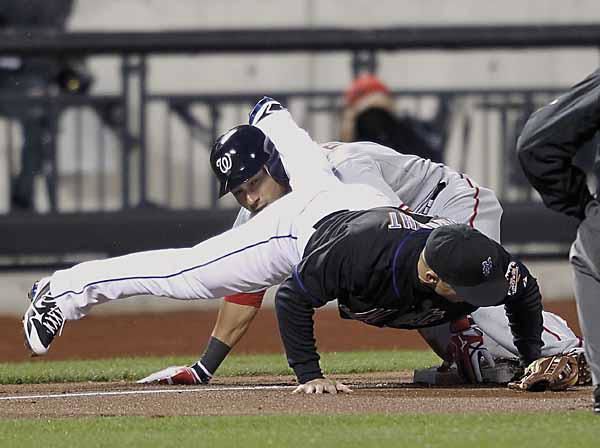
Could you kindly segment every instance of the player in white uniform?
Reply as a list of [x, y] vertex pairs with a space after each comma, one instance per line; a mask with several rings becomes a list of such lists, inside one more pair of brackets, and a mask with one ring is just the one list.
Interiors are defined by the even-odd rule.
[[[479, 186], [474, 181], [442, 164], [415, 156], [402, 154], [378, 144], [367, 142], [342, 143], [333, 142], [321, 145], [335, 175], [346, 184], [368, 184], [383, 192], [394, 205], [424, 215], [441, 216], [472, 226], [496, 241], [500, 242], [500, 223], [502, 209], [493, 191]], [[453, 323], [452, 330], [449, 324], [419, 330], [442, 359], [458, 361], [471, 380], [481, 381], [480, 361], [488, 359], [487, 349], [494, 359], [502, 358], [517, 359], [518, 354], [503, 306], [480, 308], [472, 314], [470, 320], [464, 319]], [[243, 224], [265, 207], [290, 191], [286, 174], [275, 151], [268, 154], [259, 143], [256, 148], [249, 146], [246, 154], [236, 146], [236, 153], [225, 159], [229, 146], [217, 144], [211, 155], [212, 167], [221, 184], [221, 196], [231, 191], [242, 206], [234, 223], [234, 228]], [[230, 351], [246, 332], [261, 305], [264, 291], [249, 294], [238, 294], [226, 297], [205, 352], [194, 366], [202, 373], [198, 381], [207, 383]], [[581, 346], [581, 341], [562, 318], [544, 311], [543, 356], [567, 352]], [[199, 382], [184, 368], [179, 371], [173, 369], [172, 382], [186, 384]], [[469, 341], [463, 349], [449, 353], [449, 346], [454, 348], [461, 343], [461, 338]], [[221, 166], [228, 167], [226, 176]]]

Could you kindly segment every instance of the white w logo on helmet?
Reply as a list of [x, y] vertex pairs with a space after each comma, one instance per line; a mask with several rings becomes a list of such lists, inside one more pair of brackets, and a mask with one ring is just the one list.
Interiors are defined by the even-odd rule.
[[216, 165], [223, 174], [225, 174], [231, 170], [232, 166], [232, 162], [231, 155], [229, 154], [225, 154], [224, 156], [220, 158], [216, 161]]

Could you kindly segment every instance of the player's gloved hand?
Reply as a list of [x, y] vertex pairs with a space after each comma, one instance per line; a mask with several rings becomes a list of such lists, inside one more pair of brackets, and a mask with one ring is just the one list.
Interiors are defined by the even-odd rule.
[[208, 384], [212, 377], [206, 369], [202, 369], [199, 362], [190, 367], [191, 366], [172, 366], [154, 373], [144, 378], [137, 381], [137, 383], [146, 384], [185, 385], [191, 385]]
[[352, 393], [352, 390], [347, 386], [339, 382], [324, 378], [317, 378], [300, 385], [291, 393], [321, 394], [326, 393], [333, 394], [337, 394], [338, 392], [345, 393]]
[[256, 125], [259, 121], [277, 111], [286, 109], [277, 101], [272, 98], [266, 96], [259, 100], [249, 114], [249, 125]]
[[578, 363], [576, 358], [568, 354], [561, 354], [539, 358], [529, 364], [521, 378], [508, 384], [508, 388], [524, 391], [543, 391], [549, 389], [555, 391], [565, 390], [570, 387], [575, 386], [578, 382]]
[[464, 379], [470, 383], [479, 383], [483, 381], [481, 368], [486, 365], [493, 368], [495, 364], [493, 357], [484, 344], [483, 333], [481, 329], [471, 321], [467, 316], [462, 319], [453, 321], [450, 326], [451, 334], [450, 341], [447, 350], [450, 359], [456, 363], [459, 373]]

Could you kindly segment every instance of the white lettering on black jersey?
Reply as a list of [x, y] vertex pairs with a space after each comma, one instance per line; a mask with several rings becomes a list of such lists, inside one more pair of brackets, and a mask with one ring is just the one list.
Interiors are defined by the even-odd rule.
[[388, 213], [390, 224], [388, 224], [388, 229], [399, 229], [418, 230], [419, 226], [415, 220], [411, 217], [403, 213], [392, 211]]

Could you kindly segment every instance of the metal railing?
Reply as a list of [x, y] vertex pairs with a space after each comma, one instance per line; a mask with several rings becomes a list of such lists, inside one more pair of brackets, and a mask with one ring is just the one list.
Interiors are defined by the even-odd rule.
[[[352, 71], [376, 67], [379, 51], [499, 49], [504, 48], [597, 47], [600, 42], [600, 25], [521, 26], [409, 27], [404, 28], [352, 30], [337, 29], [190, 31], [151, 33], [79, 33], [49, 34], [42, 31], [0, 33], [0, 55], [33, 56], [71, 56], [116, 55], [121, 57], [121, 86], [118, 94], [106, 96], [78, 96], [52, 95], [41, 98], [6, 98], [2, 100], [32, 102], [49, 109], [55, 122], [49, 127], [53, 144], [60, 143], [47, 158], [46, 178], [49, 213], [38, 215], [7, 213], [0, 217], [0, 233], [12, 237], [0, 240], [0, 251], [7, 255], [90, 251], [113, 254], [134, 250], [189, 244], [198, 240], [198, 232], [190, 231], [178, 239], [177, 225], [204, 226], [203, 237], [224, 229], [233, 212], [216, 204], [214, 183], [206, 162], [209, 145], [221, 131], [244, 120], [247, 108], [263, 94], [269, 94], [287, 103], [299, 120], [318, 140], [333, 140], [338, 134], [341, 92], [248, 92], [241, 94], [154, 94], [147, 86], [147, 56], [159, 54], [204, 54], [310, 52], [352, 52]], [[514, 160], [514, 143], [525, 118], [538, 106], [545, 103], [561, 89], [553, 87], [534, 89], [404, 91], [395, 93], [399, 107], [411, 115], [430, 119], [423, 103], [451, 103], [454, 120], [449, 131], [456, 137], [446, 145], [447, 157], [453, 157], [451, 165], [458, 170], [472, 172], [474, 162], [481, 173], [479, 181], [496, 189], [506, 208], [505, 222], [511, 221], [504, 233], [504, 241], [537, 241], [562, 244], [561, 249], [548, 251], [549, 255], [564, 255], [564, 245], [571, 237], [572, 223], [565, 225], [562, 217], [552, 215], [552, 232], [529, 231], [518, 226], [534, 208], [537, 218], [546, 212], [521, 176]], [[8, 177], [14, 176], [20, 152], [16, 124], [4, 125], [4, 171]], [[158, 244], [153, 234], [144, 234], [137, 219], [141, 217], [173, 226], [173, 237]], [[92, 227], [105, 234], [91, 238], [86, 233]], [[483, 151], [499, 155], [497, 159], [476, 156]], [[520, 207], [518, 212], [510, 212], [511, 206]], [[138, 243], [110, 243], [116, 240]], [[90, 153], [96, 158], [88, 163]]]
[[[48, 211], [56, 213], [111, 210], [150, 205], [173, 209], [196, 209], [217, 206], [216, 188], [206, 159], [212, 144], [221, 132], [246, 120], [247, 112], [262, 94], [258, 92], [235, 94], [172, 94], [148, 95], [146, 101], [152, 123], [162, 123], [143, 133], [151, 142], [142, 153], [132, 150], [141, 143], [123, 131], [125, 126], [122, 98], [115, 96], [59, 96], [51, 98], [0, 98], [7, 103], [22, 101], [32, 107], [45, 108], [47, 116], [57, 121], [47, 123], [51, 145], [46, 156], [46, 169], [42, 170], [47, 185]], [[415, 90], [392, 93], [401, 113], [425, 121], [432, 119], [423, 104], [447, 105], [449, 117], [440, 132], [445, 135], [461, 134], [451, 150], [457, 155], [450, 164], [460, 172], [476, 173], [479, 183], [494, 187], [499, 197], [506, 202], [532, 199], [532, 190], [522, 175], [515, 158], [514, 150], [516, 139], [525, 120], [531, 112], [553, 98], [560, 89], [541, 89], [517, 90], [512, 89], [445, 91], [435, 90]], [[320, 140], [335, 140], [339, 136], [342, 107], [342, 91], [315, 92], [275, 92], [267, 92], [297, 112], [303, 125], [312, 132], [315, 120], [320, 120]], [[15, 141], [17, 122], [5, 127], [6, 175], [11, 178], [17, 175], [20, 147]], [[62, 150], [68, 153], [68, 159], [61, 164], [56, 143], [62, 143]], [[482, 125], [474, 130], [474, 120]]]
[[[6, 109], [13, 107], [19, 110], [34, 110], [35, 118], [26, 118], [24, 113], [19, 117], [0, 115], [0, 120], [4, 125], [0, 137], [3, 142], [4, 163], [3, 170], [7, 179], [15, 179], [21, 170], [22, 147], [25, 139], [29, 139], [27, 150], [41, 152], [37, 156], [42, 162], [35, 175], [43, 179], [45, 187], [46, 203], [42, 210], [54, 213], [70, 211], [99, 210], [107, 210], [109, 202], [109, 185], [111, 181], [106, 175], [106, 163], [112, 157], [109, 153], [122, 152], [121, 131], [122, 102], [120, 97], [109, 95], [96, 96], [58, 95], [39, 97], [30, 97], [19, 95], [0, 95], [0, 100]], [[92, 207], [84, 202], [83, 194], [86, 188], [95, 188], [95, 193]], [[65, 205], [60, 193], [61, 187], [68, 179], [70, 185], [67, 193], [70, 197], [70, 205]], [[5, 198], [4, 214], [11, 211], [10, 196], [10, 183]], [[84, 167], [84, 155], [93, 156], [93, 170]], [[23, 122], [31, 123], [35, 119], [35, 136], [24, 135], [32, 126]], [[84, 133], [84, 117], [87, 118], [85, 125], [94, 129]], [[63, 154], [67, 148], [69, 148], [68, 154]], [[109, 145], [108, 140], [112, 138], [113, 142]]]

